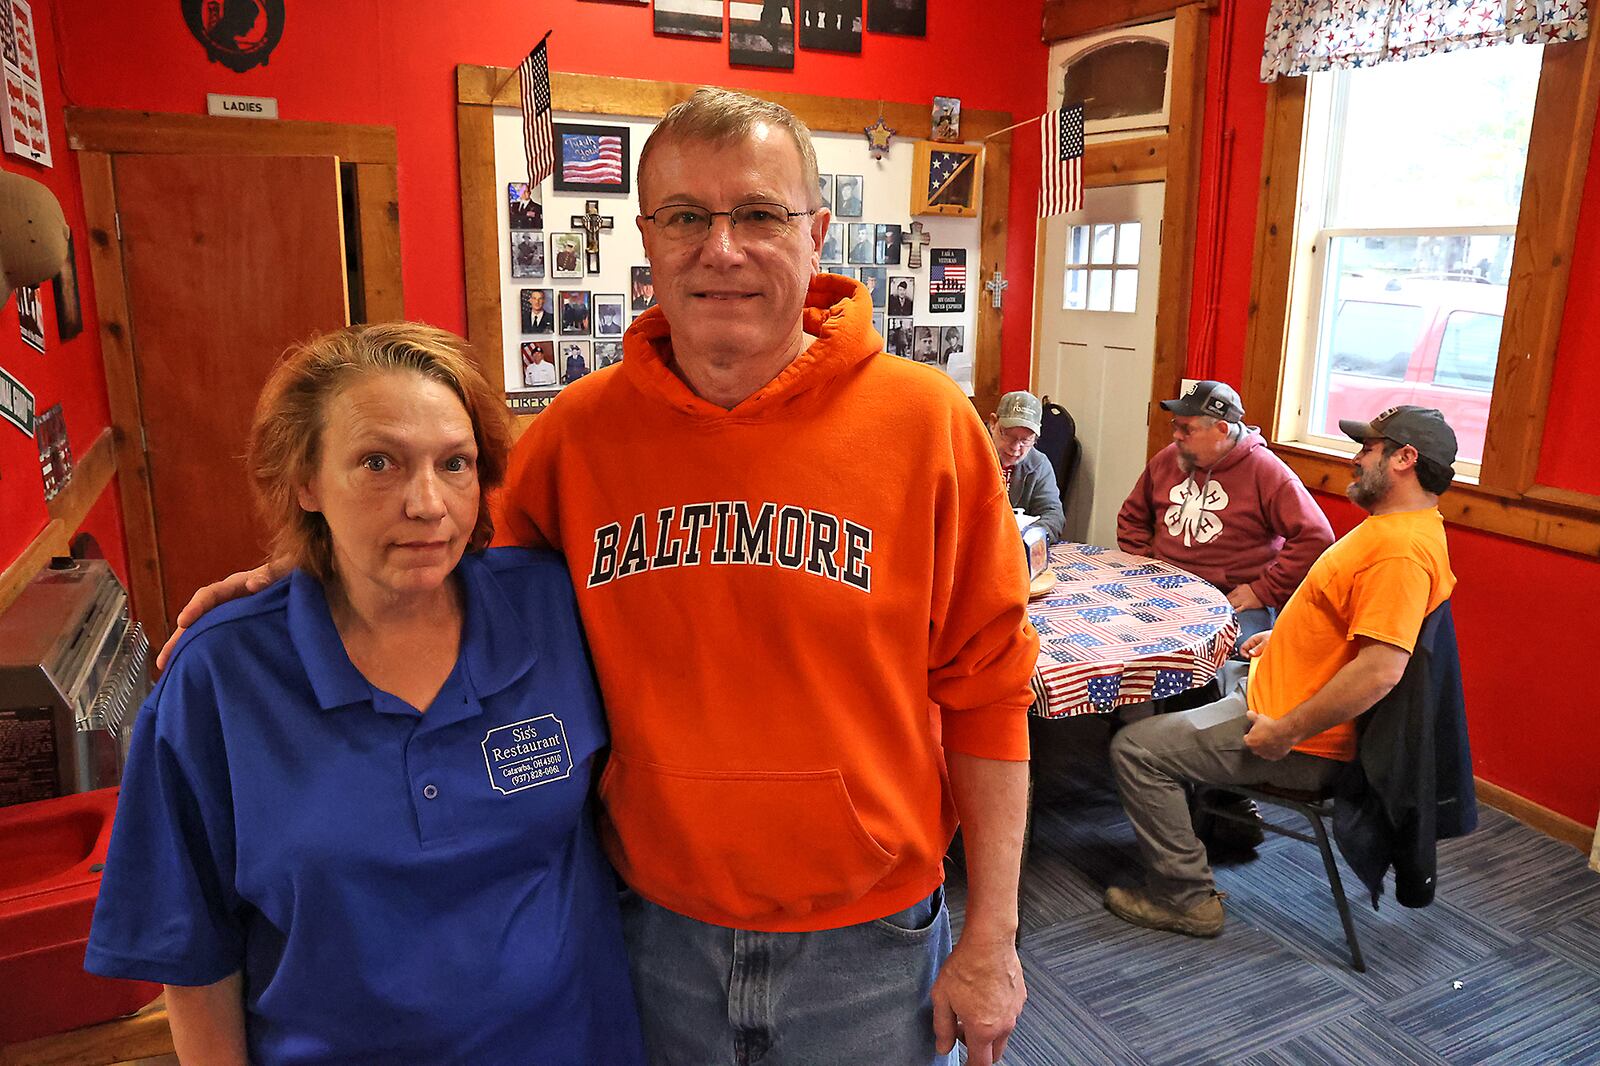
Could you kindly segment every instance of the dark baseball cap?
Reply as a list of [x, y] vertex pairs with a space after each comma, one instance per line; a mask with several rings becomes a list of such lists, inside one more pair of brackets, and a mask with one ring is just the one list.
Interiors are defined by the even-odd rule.
[[1457, 453], [1457, 441], [1455, 433], [1445, 420], [1440, 410], [1411, 405], [1400, 405], [1387, 409], [1368, 422], [1351, 419], [1339, 419], [1339, 428], [1355, 441], [1362, 442], [1372, 439], [1386, 439], [1401, 445], [1411, 445], [1420, 456], [1447, 468], [1453, 466]]
[[1188, 416], [1204, 415], [1230, 422], [1241, 422], [1244, 416], [1242, 402], [1236, 391], [1225, 383], [1209, 380], [1189, 382], [1180, 397], [1172, 400], [1161, 401], [1161, 407], [1170, 412]]

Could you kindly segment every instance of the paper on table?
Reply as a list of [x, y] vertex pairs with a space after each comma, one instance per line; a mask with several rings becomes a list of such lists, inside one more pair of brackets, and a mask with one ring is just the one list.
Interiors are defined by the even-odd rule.
[[1014, 509], [1014, 515], [1017, 521], [1019, 530], [1025, 529], [1039, 521], [1038, 517], [1025, 514], [1021, 509]]

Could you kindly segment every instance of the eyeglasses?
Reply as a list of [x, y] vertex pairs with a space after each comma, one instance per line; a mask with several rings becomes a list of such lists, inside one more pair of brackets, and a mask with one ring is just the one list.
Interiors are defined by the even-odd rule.
[[731, 226], [745, 238], [763, 240], [779, 238], [793, 230], [793, 220], [798, 217], [814, 215], [817, 210], [791, 211], [779, 204], [767, 202], [752, 202], [738, 205], [727, 211], [709, 211], [701, 207], [684, 204], [668, 204], [643, 217], [648, 218], [668, 240], [685, 242], [703, 239], [710, 231], [714, 219], [719, 216], [728, 217]]

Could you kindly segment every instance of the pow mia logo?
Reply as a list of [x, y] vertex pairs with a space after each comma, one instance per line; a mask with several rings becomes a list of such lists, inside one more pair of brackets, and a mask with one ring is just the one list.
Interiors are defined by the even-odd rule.
[[264, 65], [281, 38], [284, 26], [285, 12], [283, 0], [182, 0], [183, 15], [190, 31], [204, 46], [210, 61], [219, 63], [240, 74], [257, 65]]

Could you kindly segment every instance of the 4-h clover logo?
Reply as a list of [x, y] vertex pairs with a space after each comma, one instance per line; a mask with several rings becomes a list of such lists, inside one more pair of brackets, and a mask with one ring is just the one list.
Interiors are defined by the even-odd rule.
[[1195, 543], [1205, 544], [1216, 538], [1224, 530], [1223, 522], [1216, 513], [1225, 510], [1229, 502], [1229, 496], [1218, 482], [1209, 479], [1203, 486], [1196, 483], [1192, 474], [1189, 478], [1172, 489], [1168, 497], [1173, 504], [1164, 514], [1164, 522], [1170, 535], [1176, 538], [1181, 537], [1185, 546], [1191, 546]]

